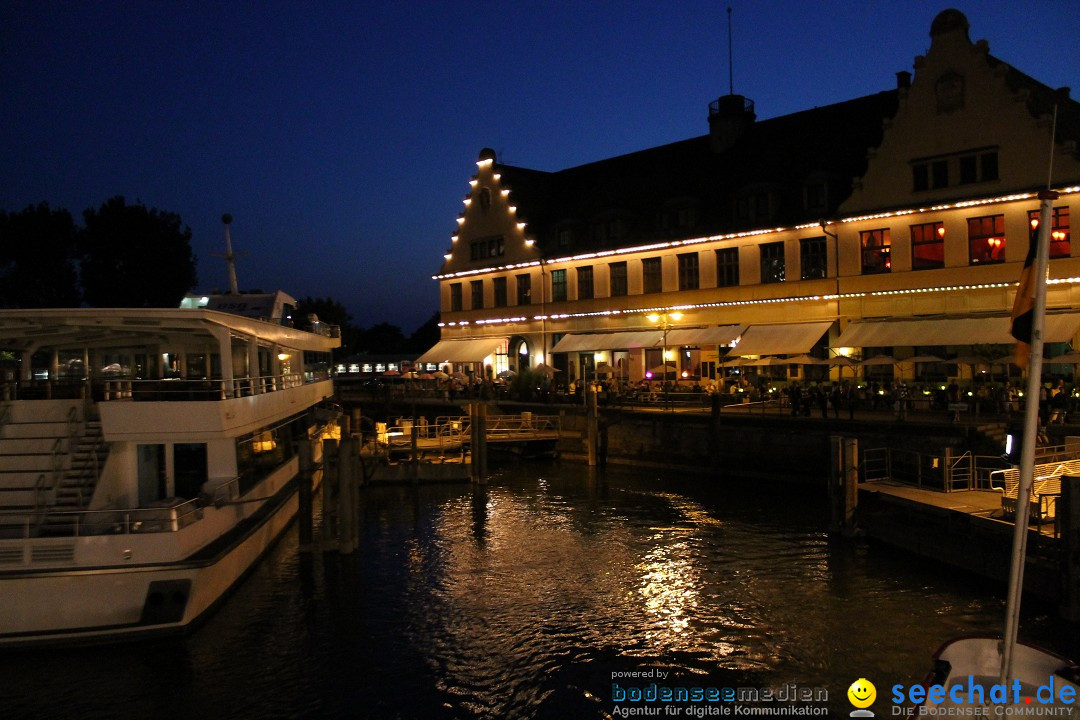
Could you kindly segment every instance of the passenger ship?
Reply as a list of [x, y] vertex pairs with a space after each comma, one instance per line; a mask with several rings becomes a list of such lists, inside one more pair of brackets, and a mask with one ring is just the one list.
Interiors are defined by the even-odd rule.
[[186, 630], [215, 606], [283, 532], [298, 510], [300, 474], [298, 447], [309, 440], [318, 457], [321, 434], [332, 426], [332, 381], [328, 374], [330, 350], [340, 344], [336, 328], [315, 323], [309, 331], [292, 328], [293, 298], [282, 294], [229, 294], [187, 298], [179, 309], [68, 309], [0, 310], [0, 593], [0, 646], [109, 641]]

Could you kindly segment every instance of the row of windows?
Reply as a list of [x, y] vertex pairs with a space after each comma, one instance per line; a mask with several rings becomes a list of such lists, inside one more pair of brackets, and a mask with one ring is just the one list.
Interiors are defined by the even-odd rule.
[[[555, 233], [558, 248], [568, 248], [585, 234], [593, 243], [608, 244], [623, 239], [630, 231], [631, 217], [596, 219], [583, 228], [568, 226], [558, 228]], [[780, 200], [774, 192], [758, 191], [735, 199], [732, 204], [732, 211], [736, 221], [764, 223], [775, 217], [779, 210]], [[665, 208], [657, 214], [656, 227], [668, 233], [691, 231], [699, 225], [700, 210], [694, 205], [685, 205], [677, 208]], [[801, 200], [804, 210], [825, 210], [831, 195], [836, 195], [827, 181], [820, 180], [804, 184]]]
[[[969, 265], [1001, 263], [1005, 258], [1004, 215], [968, 218]], [[942, 221], [910, 225], [912, 270], [943, 268], [945, 263], [945, 228]], [[861, 273], [865, 275], [892, 272], [891, 229], [880, 228], [862, 231], [859, 235]], [[800, 239], [800, 280], [828, 278], [827, 237], [820, 236]], [[785, 242], [777, 241], [758, 245], [761, 283], [778, 283], [787, 280]], [[1050, 258], [1070, 257], [1069, 207], [1052, 208], [1050, 244]], [[739, 248], [723, 248], [715, 251], [716, 287], [737, 286], [740, 281]], [[678, 272], [678, 288], [681, 292], [700, 288], [700, 253], [677, 254]], [[646, 294], [663, 292], [662, 258], [658, 257], [642, 258], [642, 292]], [[608, 263], [609, 294], [613, 297], [628, 295], [628, 262], [620, 261]], [[594, 266], [576, 267], [577, 299], [588, 300], [594, 297]], [[552, 302], [560, 302], [569, 299], [569, 277], [566, 268], [551, 271]], [[531, 275], [515, 275], [518, 306], [531, 304]], [[505, 307], [507, 303], [507, 277], [495, 277], [493, 281], [494, 307]], [[482, 309], [484, 305], [483, 279], [470, 282], [472, 309]], [[462, 284], [450, 284], [452, 312], [462, 310]], [[1029, 220], [1034, 226], [1039, 218], [1038, 211], [1030, 211]]]
[[912, 164], [913, 182], [913, 191], [921, 191], [945, 188], [951, 185], [967, 184], [998, 179], [998, 155], [996, 151], [972, 151], [967, 153], [925, 161], [918, 161]]

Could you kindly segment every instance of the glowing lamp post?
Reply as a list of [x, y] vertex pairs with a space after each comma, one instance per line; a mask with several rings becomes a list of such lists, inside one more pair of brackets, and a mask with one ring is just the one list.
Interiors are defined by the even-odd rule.
[[[682, 312], [672, 312], [654, 313], [646, 316], [649, 321], [659, 326], [663, 334], [663, 353], [662, 358], [663, 376], [665, 383], [667, 379], [668, 333], [673, 326], [673, 322], [678, 322], [683, 316]], [[667, 409], [671, 409], [670, 402]]]

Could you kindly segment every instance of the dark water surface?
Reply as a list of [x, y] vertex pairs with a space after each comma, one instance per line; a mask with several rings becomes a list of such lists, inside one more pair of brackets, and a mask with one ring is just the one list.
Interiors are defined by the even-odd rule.
[[[877, 717], [887, 716], [889, 687], [920, 681], [937, 644], [958, 633], [999, 631], [1004, 612], [1001, 588], [877, 545], [828, 538], [826, 502], [819, 491], [759, 484], [717, 486], [714, 480], [612, 470], [597, 474], [575, 464], [504, 467], [484, 490], [465, 485], [377, 488], [364, 491], [360, 549], [352, 556], [298, 554], [295, 526], [210, 620], [191, 637], [123, 646], [0, 653], [0, 710], [5, 718], [585, 718], [607, 718], [612, 711], [612, 673], [662, 669], [671, 685], [827, 688], [831, 716], [848, 716], [847, 688], [856, 678], [870, 678], [878, 687]], [[1050, 610], [1028, 606], [1021, 636], [1077, 657], [1077, 631], [1057, 621]]]

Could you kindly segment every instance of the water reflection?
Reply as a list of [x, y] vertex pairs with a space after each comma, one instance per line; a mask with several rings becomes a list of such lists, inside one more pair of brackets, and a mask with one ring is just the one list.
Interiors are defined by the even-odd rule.
[[[720, 686], [825, 686], [839, 697], [854, 678], [867, 677], [890, 684], [920, 681], [930, 653], [941, 640], [958, 633], [996, 630], [1003, 615], [1000, 588], [873, 545], [829, 539], [823, 531], [828, 509], [818, 493], [769, 487], [713, 486], [706, 481], [561, 466], [525, 466], [493, 479], [489, 486], [378, 487], [364, 492], [360, 547], [356, 555], [298, 555], [294, 530], [197, 634], [188, 639], [138, 646], [0, 657], [0, 704], [12, 717], [205, 718], [267, 717], [372, 718], [600, 718], [610, 711], [611, 672], [661, 667], [680, 678]], [[1030, 607], [1022, 629], [1025, 636], [1076, 656], [1075, 636], [1048, 615]]]

